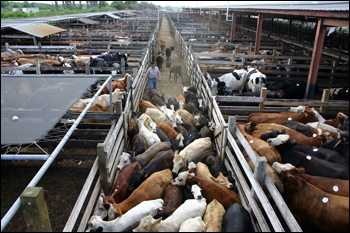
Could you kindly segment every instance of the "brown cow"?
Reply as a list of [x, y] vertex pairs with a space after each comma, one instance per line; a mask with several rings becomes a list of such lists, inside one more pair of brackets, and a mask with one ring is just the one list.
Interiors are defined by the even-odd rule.
[[179, 133], [169, 124], [165, 122], [160, 122], [160, 120], [157, 124], [157, 127], [165, 132], [169, 139], [174, 140], [179, 140], [179, 147], [183, 147], [184, 146], [183, 141], [184, 138], [183, 137], [181, 134], [182, 133]]
[[344, 122], [347, 122], [349, 117], [344, 114], [340, 112], [337, 115], [337, 117], [333, 119], [328, 120], [327, 119], [324, 123], [332, 126], [336, 128], [337, 128], [344, 124]]
[[155, 108], [159, 109], [149, 101], [143, 100], [141, 100], [139, 104], [139, 112], [144, 113], [145, 113], [146, 109], [149, 108]]
[[129, 210], [143, 201], [149, 200], [153, 200], [162, 197], [164, 189], [169, 185], [172, 179], [172, 173], [169, 168], [161, 171], [153, 173], [152, 175], [143, 182], [141, 184], [138, 188], [134, 190], [128, 198], [119, 204], [113, 203], [109, 211], [114, 211], [114, 218], [121, 216]]
[[309, 122], [313, 122], [318, 121], [318, 119], [315, 115], [315, 113], [309, 108], [311, 107], [306, 106], [304, 112], [299, 114], [291, 112], [269, 113], [250, 113], [247, 119], [247, 122], [251, 122], [251, 129], [254, 130], [255, 125], [259, 123], [274, 123], [282, 125], [286, 122], [289, 121], [295, 121], [300, 122], [305, 124]]
[[181, 187], [175, 185], [169, 184], [164, 191], [163, 195], [162, 199], [163, 197], [164, 202], [162, 207], [155, 210], [151, 215], [156, 219], [162, 217], [163, 220], [170, 216], [182, 203], [182, 191]]
[[[126, 73], [123, 79], [112, 81], [112, 91], [113, 93], [115, 89], [122, 89], [126, 91], [127, 91], [127, 79], [131, 79], [133, 77], [130, 74]], [[104, 94], [109, 94], [109, 84], [107, 84], [104, 88], [101, 93], [101, 95]]]
[[290, 170], [278, 171], [284, 182], [286, 190], [286, 201], [297, 222], [300, 224], [306, 221], [321, 231], [330, 231], [341, 232], [349, 230], [349, 198], [330, 194], [319, 189], [296, 175], [297, 171], [295, 168]]

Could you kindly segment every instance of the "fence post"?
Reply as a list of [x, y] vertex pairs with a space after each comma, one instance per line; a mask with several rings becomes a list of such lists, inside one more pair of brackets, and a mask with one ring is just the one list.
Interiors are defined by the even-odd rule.
[[121, 65], [122, 75], [125, 75], [125, 59], [123, 58], [121, 58]]
[[23, 209], [24, 218], [28, 232], [52, 232], [50, 220], [44, 195], [42, 187], [27, 187], [20, 196], [21, 205]]
[[98, 164], [100, 176], [100, 181], [101, 187], [103, 190], [106, 196], [109, 196], [110, 194], [109, 186], [110, 187], [108, 180], [108, 173], [106, 165], [106, 156], [107, 156], [105, 152], [105, 144], [103, 143], [98, 143], [97, 148]]
[[[266, 173], [266, 171], [267, 161], [265, 157], [257, 156], [256, 157], [256, 163], [254, 167], [254, 177], [258, 182], [261, 186], [262, 188], [264, 185], [264, 181]], [[256, 198], [256, 194], [254, 190], [252, 188], [251, 191], [251, 195], [255, 198]]]
[[36, 73], [37, 75], [41, 75], [40, 64], [39, 60], [37, 57], [35, 60], [36, 69]]
[[5, 43], [6, 50], [10, 49], [9, 48], [9, 44], [10, 43], [6, 42]]
[[266, 101], [267, 88], [265, 87], [264, 86], [261, 90], [260, 98], [261, 97], [263, 97], [263, 101], [260, 103], [259, 104], [259, 110], [264, 110], [265, 105], [264, 104], [265, 100]]
[[233, 135], [235, 134], [236, 120], [236, 116], [229, 116], [228, 119], [228, 128], [229, 132]]
[[[321, 102], [327, 102], [329, 98], [329, 89], [325, 89], [324, 88], [322, 97]], [[326, 111], [326, 107], [322, 106], [320, 108], [320, 112], [324, 112]]]

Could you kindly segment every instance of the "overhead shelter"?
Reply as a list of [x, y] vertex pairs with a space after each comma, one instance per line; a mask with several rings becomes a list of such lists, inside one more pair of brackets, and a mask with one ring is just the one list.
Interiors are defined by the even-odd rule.
[[[297, 1], [293, 2], [277, 2], [249, 4], [245, 5], [229, 4], [225, 6], [196, 7], [190, 8], [184, 8], [183, 11], [189, 13], [199, 22], [201, 22], [201, 14], [203, 14], [202, 21], [204, 25], [205, 21], [205, 15], [207, 11], [209, 14], [209, 29], [211, 29], [212, 21], [212, 12], [218, 13], [217, 30], [220, 31], [222, 15], [226, 13], [226, 21], [232, 21], [231, 28], [231, 42], [233, 42], [235, 33], [237, 15], [252, 15], [257, 16], [257, 20], [255, 46], [255, 54], [259, 54], [262, 31], [263, 18], [280, 18], [292, 20], [296, 20], [316, 22], [317, 25], [313, 48], [309, 50], [313, 50], [311, 63], [309, 72], [305, 98], [312, 99], [314, 94], [321, 57], [323, 50], [323, 45], [327, 27], [349, 27], [349, 1]], [[327, 51], [327, 54], [334, 57], [339, 56], [337, 52]], [[342, 60], [349, 61], [349, 55], [342, 55]]]

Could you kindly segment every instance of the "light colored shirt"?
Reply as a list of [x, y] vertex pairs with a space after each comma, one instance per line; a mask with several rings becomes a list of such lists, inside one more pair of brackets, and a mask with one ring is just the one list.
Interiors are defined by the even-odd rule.
[[148, 77], [151, 78], [155, 78], [159, 77], [156, 75], [161, 72], [159, 70], [158, 67], [155, 67], [154, 69], [151, 67], [150, 67], [147, 72]]

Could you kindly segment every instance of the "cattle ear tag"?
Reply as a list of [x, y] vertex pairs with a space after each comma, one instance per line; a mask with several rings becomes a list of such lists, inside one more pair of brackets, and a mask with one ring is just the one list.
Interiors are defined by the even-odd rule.
[[319, 150], [316, 148], [314, 148], [313, 151], [316, 152]]
[[307, 154], [306, 159], [311, 160], [312, 158], [312, 157], [308, 155]]
[[288, 120], [291, 121], [292, 119], [293, 118], [289, 117]]
[[148, 174], [149, 173], [146, 173], [145, 178], [147, 178]]
[[336, 185], [334, 186], [333, 187], [333, 191], [338, 192], [339, 191], [339, 187]]
[[322, 200], [323, 203], [326, 203], [330, 200], [326, 197], [324, 197]]

